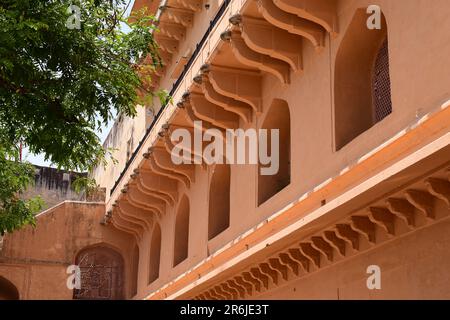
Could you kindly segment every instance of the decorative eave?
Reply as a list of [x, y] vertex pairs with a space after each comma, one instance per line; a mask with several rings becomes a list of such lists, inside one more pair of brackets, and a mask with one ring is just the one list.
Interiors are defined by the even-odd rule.
[[[117, 200], [119, 190], [127, 183], [126, 178], [136, 169], [142, 166], [142, 157], [147, 149], [157, 144], [163, 147], [169, 152], [173, 146], [159, 133], [166, 130], [172, 125], [179, 125], [193, 128], [193, 121], [202, 120], [204, 124], [204, 129], [211, 128], [225, 129], [238, 127], [240, 120], [249, 123], [256, 120], [262, 111], [262, 77], [266, 74], [273, 74], [283, 83], [289, 83], [291, 72], [302, 72], [302, 39], [316, 39], [318, 48], [326, 32], [322, 26], [312, 21], [313, 17], [304, 18], [291, 13], [276, 16], [278, 22], [284, 19], [287, 27], [278, 27], [272, 20], [264, 18], [264, 4], [268, 1], [222, 0], [222, 5], [206, 35], [193, 53], [193, 57], [188, 60], [186, 68], [180, 66], [175, 74], [182, 72], [171, 93], [173, 100], [180, 108], [170, 105], [166, 105], [142, 142], [116, 184], [111, 194], [113, 201]], [[178, 44], [190, 20], [181, 18], [191, 17], [198, 11], [189, 7], [195, 3], [179, 0], [162, 1], [157, 15], [162, 30], [154, 37], [160, 42], [161, 54], [165, 63], [173, 61], [172, 56], [178, 52]], [[156, 90], [168, 67], [157, 71], [148, 87]], [[298, 43], [295, 47], [281, 47], [272, 40], [278, 38], [286, 38], [288, 43]], [[163, 174], [168, 178], [173, 178], [165, 168], [158, 168], [158, 162], [153, 165], [154, 173]], [[246, 17], [245, 11], [250, 7], [261, 15], [260, 19]], [[296, 26], [298, 33], [290, 34], [289, 23]], [[326, 5], [326, 0], [315, 0], [322, 2]], [[162, 125], [170, 125], [165, 130]], [[326, 14], [333, 16], [333, 11]], [[195, 158], [200, 155], [191, 155]], [[323, 9], [319, 14], [324, 14]]]
[[[150, 14], [155, 14], [156, 22], [158, 29], [154, 34], [155, 40], [159, 46], [159, 53], [162, 59], [163, 66], [155, 70], [157, 76], [152, 78], [152, 83], [146, 86], [155, 91], [160, 85], [160, 78], [165, 75], [171, 64], [174, 56], [178, 55], [180, 42], [184, 40], [186, 35], [187, 29], [192, 26], [195, 13], [202, 10], [203, 0], [153, 0], [149, 1], [141, 0], [136, 0], [134, 5], [132, 11], [137, 11], [147, 6]], [[184, 59], [180, 59], [176, 61], [177, 65], [177, 69], [182, 70], [190, 57], [184, 57]], [[144, 64], [153, 62], [147, 56], [143, 61]], [[182, 72], [175, 72], [174, 75], [180, 75]]]
[[[222, 132], [227, 128], [239, 127], [241, 122], [250, 123], [257, 120], [262, 111], [262, 80], [265, 75], [272, 75], [283, 84], [289, 84], [291, 73], [302, 73], [302, 41], [309, 41], [316, 47], [318, 55], [323, 47], [323, 39], [327, 33], [333, 36], [336, 32], [336, 14], [328, 0], [314, 0], [314, 6], [310, 0], [294, 1], [256, 0], [231, 0], [225, 2], [203, 40], [199, 45], [175, 85], [171, 93], [174, 103], [164, 106], [129, 162], [112, 191], [110, 200], [106, 205], [106, 212], [111, 212], [111, 221], [114, 226], [140, 239], [153, 222], [165, 215], [165, 208], [178, 200], [178, 186], [189, 188], [192, 184], [195, 170], [204, 170], [204, 166], [195, 161], [192, 165], [174, 166], [168, 159], [174, 146], [168, 138], [173, 130], [180, 127], [193, 131], [194, 121], [203, 120], [203, 130], [215, 128]], [[330, 210], [334, 200], [345, 195], [353, 187], [381, 172], [399, 169], [388, 165], [424, 147], [424, 136], [431, 142], [449, 139], [450, 111], [448, 102], [435, 114], [427, 116], [345, 169], [270, 218], [265, 222], [211, 256], [189, 272], [181, 276], [148, 297], [152, 299], [175, 298], [186, 296], [194, 297], [191, 293], [195, 284], [207, 291], [209, 285], [208, 281], [220, 273], [218, 266], [223, 269], [263, 249], [271, 237], [280, 236], [293, 228], [301, 228], [306, 218], [318, 217], [318, 210]], [[187, 15], [196, 11], [180, 6], [177, 10], [162, 8], [160, 21], [173, 29], [158, 36], [168, 46], [178, 41], [186, 22], [178, 24], [176, 14]], [[301, 249], [312, 264], [316, 261], [306, 252], [327, 252], [333, 241], [322, 237], [308, 240], [311, 245]], [[354, 232], [365, 232], [362, 226], [372, 224], [383, 224], [388, 214], [368, 214], [364, 220], [348, 224]], [[287, 43], [298, 43], [295, 51], [272, 40], [285, 37]], [[282, 261], [269, 262], [261, 272], [270, 274], [275, 265], [279, 267]], [[254, 12], [259, 12], [260, 17], [247, 17], [245, 11], [252, 6]], [[121, 209], [122, 202], [131, 204], [132, 210]], [[187, 157], [194, 160], [203, 156], [194, 152]], [[171, 48], [163, 52], [169, 61]], [[321, 3], [326, 10], [319, 10], [315, 5]], [[171, 17], [164, 14], [172, 10]], [[283, 12], [269, 9], [277, 8]]]
[[[194, 164], [174, 167], [168, 159], [174, 146], [168, 138], [177, 127], [193, 131], [194, 121], [203, 120], [203, 130], [214, 128], [221, 130], [240, 126], [240, 121], [251, 123], [262, 114], [262, 79], [268, 73], [284, 84], [289, 84], [291, 73], [302, 73], [302, 41], [310, 41], [319, 55], [322, 50], [327, 33], [335, 37], [337, 30], [336, 12], [329, 0], [232, 0], [224, 2], [221, 10], [176, 83], [171, 93], [174, 104], [168, 104], [160, 112], [112, 191], [106, 209], [114, 226], [141, 239], [145, 230], [149, 230], [153, 222], [165, 215], [165, 207], [177, 202], [179, 185], [189, 188], [194, 181], [195, 170], [204, 170], [204, 165]], [[386, 238], [399, 235], [391, 222], [402, 214], [388, 198], [384, 204], [368, 204], [364, 213], [346, 212], [332, 221], [339, 221], [333, 225], [330, 219], [340, 205], [358, 198], [357, 194], [383, 185], [385, 180], [418, 161], [438, 152], [449, 152], [450, 102], [446, 102], [438, 111], [419, 120], [353, 164], [304, 195], [265, 221], [215, 253], [192, 269], [148, 296], [147, 299], [206, 298], [234, 298], [262, 286], [268, 281], [277, 282], [291, 272], [320, 269], [323, 261], [332, 263], [335, 257], [346, 258], [348, 251], [342, 248], [342, 240], [356, 252], [365, 246], [376, 246], [378, 240], [373, 234], [374, 227], [385, 231]], [[427, 211], [425, 203], [431, 199], [445, 201], [447, 195], [442, 191], [443, 177], [430, 176], [419, 189], [405, 190], [404, 195], [394, 198], [425, 213], [425, 220], [433, 221], [432, 212]], [[159, 38], [165, 41], [166, 59], [170, 61], [170, 46], [179, 41], [187, 22], [181, 23], [180, 16], [192, 15], [194, 10], [182, 6], [183, 0], [173, 1], [169, 5], [180, 5], [177, 9], [160, 8], [160, 24], [171, 28], [161, 32]], [[251, 257], [259, 256], [263, 251], [266, 258], [268, 253], [277, 254], [268, 260], [255, 261], [254, 270], [244, 270], [239, 264]], [[285, 37], [287, 43], [298, 43], [296, 50], [272, 40]], [[245, 14], [249, 7], [261, 17], [250, 17]], [[190, 159], [201, 159], [202, 154], [187, 154]], [[276, 243], [292, 249], [285, 252]], [[126, 210], [121, 203], [126, 203], [131, 206]], [[303, 234], [306, 225], [310, 234]], [[311, 225], [317, 233], [311, 234]], [[247, 272], [254, 282], [246, 278]]]
[[147, 7], [149, 11], [150, 14], [156, 15], [161, 3], [161, 0], [135, 0], [133, 6], [131, 10], [131, 12], [136, 12], [141, 9], [145, 7]]

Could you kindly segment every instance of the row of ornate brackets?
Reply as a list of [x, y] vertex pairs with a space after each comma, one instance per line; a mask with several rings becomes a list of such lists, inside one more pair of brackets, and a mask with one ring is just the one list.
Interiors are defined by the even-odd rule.
[[191, 126], [191, 127], [196, 128], [196, 123], [201, 122], [202, 124], [201, 130], [203, 132], [211, 128], [217, 127], [213, 125], [207, 121], [204, 121], [196, 115], [189, 101], [189, 98], [190, 92], [184, 92], [182, 100], [177, 103], [177, 108], [183, 112], [186, 120]]
[[178, 7], [197, 12], [199, 12], [202, 10], [203, 0], [168, 0], [167, 4], [169, 5], [167, 6], [174, 6]]
[[258, 53], [270, 56], [275, 59], [282, 60], [290, 65], [294, 72], [298, 72], [302, 70], [302, 42], [303, 38], [297, 35], [290, 33], [271, 24], [265, 20], [243, 16], [238, 14], [230, 18], [230, 23], [239, 28], [243, 39], [248, 47]]
[[160, 134], [160, 135], [164, 141], [164, 146], [168, 152], [172, 155], [174, 154], [174, 148], [181, 148], [175, 153], [183, 155], [177, 160], [184, 163], [190, 163], [202, 165], [203, 169], [207, 168], [206, 167], [206, 163], [203, 158], [203, 145], [199, 153], [197, 153], [197, 150], [191, 145], [188, 146], [182, 143], [180, 143], [176, 146], [172, 140], [172, 135], [175, 130], [183, 130], [187, 131], [190, 137], [194, 137], [195, 133], [193, 127], [177, 125], [166, 123], [163, 128], [164, 132]]
[[166, 36], [175, 40], [180, 41], [185, 38], [186, 34], [186, 27], [180, 24], [169, 22], [160, 21], [158, 24], [159, 32], [162, 35]]
[[115, 203], [116, 207], [117, 208], [126, 215], [133, 218], [134, 221], [138, 222], [142, 225], [143, 225], [146, 230], [151, 230], [152, 226], [153, 226], [154, 216], [157, 213], [154, 211], [145, 211], [141, 210], [137, 207], [134, 206], [125, 199], [123, 199], [120, 201]]
[[[234, 118], [219, 118], [219, 114], [214, 114], [213, 112], [217, 111], [217, 106], [213, 105], [213, 106], [205, 99], [203, 95], [193, 92], [186, 92], [183, 96], [183, 100], [177, 103], [177, 107], [185, 112], [186, 118], [193, 128], [195, 128], [196, 124], [200, 122], [202, 123], [201, 131], [205, 132], [211, 129], [217, 129], [221, 134], [224, 144], [226, 141], [226, 129], [239, 128], [238, 116], [229, 112], [220, 116], [228, 117], [232, 116]], [[207, 110], [208, 105], [216, 109], [215, 111], [211, 112]], [[207, 106], [201, 105], [201, 104], [206, 102]]]
[[271, 57], [267, 55], [256, 52], [250, 48], [248, 46], [243, 39], [240, 31], [233, 30], [229, 30], [221, 33], [221, 38], [225, 43], [229, 44], [234, 55], [239, 62], [249, 67], [258, 69], [261, 71], [271, 74], [281, 81], [284, 84], [290, 84], [290, 65], [283, 61]]
[[[187, 28], [192, 27], [194, 18], [194, 11], [182, 8], [171, 7], [169, 6], [164, 6], [166, 7], [161, 7], [163, 13], [167, 18], [169, 21], [174, 23], [179, 24]], [[164, 21], [166, 20], [161, 20]]]
[[157, 147], [155, 146], [148, 149], [148, 151], [152, 153], [155, 160], [157, 164], [161, 167], [165, 169], [184, 176], [188, 179], [190, 183], [195, 183], [195, 167], [191, 164], [174, 164], [171, 158], [171, 154], [167, 152], [167, 150], [163, 147]]
[[177, 181], [183, 184], [186, 188], [190, 188], [190, 181], [186, 176], [170, 170], [164, 168], [159, 165], [155, 160], [154, 156], [151, 154], [149, 154], [148, 158], [144, 161], [150, 170], [155, 173]]
[[[186, 118], [191, 124], [194, 131], [197, 122], [201, 121], [202, 125], [201, 129], [205, 132], [210, 129], [216, 129], [219, 136], [215, 134], [215, 138], [222, 138], [223, 150], [226, 151], [227, 135], [227, 129], [235, 129], [239, 127], [239, 120], [238, 115], [224, 110], [206, 100], [203, 94], [200, 94], [196, 92], [186, 92], [183, 96], [182, 101], [178, 102], [177, 105], [179, 109], [184, 110]], [[203, 155], [198, 155], [194, 155], [200, 157], [197, 159], [202, 159]], [[203, 159], [206, 164], [208, 164], [208, 159]], [[226, 157], [226, 153], [222, 155]], [[226, 120], [229, 123], [225, 123]], [[202, 105], [204, 103], [207, 105]]]
[[136, 174], [140, 184], [144, 189], [150, 192], [157, 192], [161, 194], [170, 199], [169, 202], [173, 204], [177, 202], [179, 198], [178, 193], [178, 183], [177, 181], [158, 174], [152, 171], [141, 168]]
[[201, 73], [193, 78], [194, 82], [199, 88], [203, 94], [206, 99], [210, 102], [222, 108], [227, 111], [237, 114], [246, 124], [250, 123], [252, 119], [252, 108], [249, 104], [221, 94], [215, 90], [215, 89], [209, 78], [209, 65], [204, 65], [201, 69]]
[[146, 224], [133, 218], [135, 217], [129, 215], [125, 212], [123, 211], [119, 208], [116, 209], [116, 214], [123, 220], [121, 221], [126, 223], [127, 224], [123, 224], [129, 227], [130, 228], [134, 229], [141, 237], [147, 229]]
[[134, 174], [132, 175], [137, 177], [133, 178], [132, 179], [129, 183], [130, 186], [135, 186], [140, 192], [149, 196], [153, 198], [156, 198], [163, 201], [168, 205], [170, 206], [175, 204], [175, 202], [171, 196], [169, 194], [161, 192], [161, 191], [154, 188], [152, 189], [148, 188], [146, 184], [142, 181], [142, 177], [138, 175]]
[[[132, 208], [146, 212], [155, 213], [160, 219], [165, 211], [165, 205], [174, 205], [178, 198], [178, 182], [181, 182], [188, 187], [195, 177], [193, 167], [194, 166], [178, 167], [174, 171], [173, 163], [167, 160], [170, 156], [167, 150], [161, 147], [151, 147], [144, 155], [148, 169], [143, 168], [135, 170], [131, 177], [131, 181], [121, 190], [122, 195], [117, 202], [113, 205], [113, 209], [110, 214], [110, 218], [114, 210], [116, 213], [111, 221], [115, 227], [125, 232], [130, 233], [139, 241], [142, 238], [143, 228], [148, 229], [150, 225], [143, 216], [130, 214]], [[130, 206], [126, 209], [123, 208], [125, 201]], [[169, 168], [165, 165], [169, 163], [172, 164]]]
[[276, 6], [284, 11], [294, 14], [301, 18], [307, 19], [320, 25], [333, 36], [336, 36], [338, 32], [337, 9], [337, 0], [273, 0], [273, 2]]
[[304, 37], [306, 39], [315, 47], [317, 51], [322, 51], [325, 45], [325, 39], [326, 31], [319, 25], [306, 19], [300, 18], [296, 15], [284, 11], [275, 6], [272, 0], [258, 0], [257, 3], [258, 9], [263, 18], [271, 24], [292, 34]]
[[126, 233], [131, 234], [134, 238], [136, 242], [137, 242], [141, 241], [142, 237], [142, 233], [141, 235], [137, 230], [136, 232], [136, 226], [129, 223], [121, 218], [119, 213], [118, 210], [112, 210], [111, 217], [111, 224], [117, 229]]
[[197, 117], [214, 125], [219, 128], [222, 128], [223, 130], [230, 129], [237, 129], [239, 126], [239, 120], [238, 115], [225, 110], [207, 100], [203, 94], [201, 94], [194, 92], [191, 92], [187, 101], [192, 107], [194, 112]]
[[446, 203], [448, 208], [450, 208], [450, 182], [443, 179], [433, 178], [428, 178], [425, 182], [428, 192], [432, 195], [440, 199]]
[[144, 193], [138, 189], [135, 183], [131, 183], [126, 185], [121, 191], [129, 202], [135, 206], [143, 210], [152, 211], [156, 211], [161, 217], [165, 213], [166, 203], [162, 200], [151, 195]]
[[256, 71], [232, 68], [210, 64], [202, 66], [201, 72], [207, 72], [209, 82], [215, 91], [223, 96], [228, 97], [246, 104], [250, 106], [257, 115], [262, 114], [262, 77], [260, 73]]
[[159, 34], [155, 34], [155, 36], [154, 37], [158, 44], [161, 49], [162, 50], [170, 54], [174, 54], [178, 52], [179, 48], [179, 41], [163, 35]]
[[248, 288], [249, 287], [240, 283], [234, 279], [231, 279], [229, 280], [225, 283], [237, 293], [240, 299], [244, 299], [246, 295]]

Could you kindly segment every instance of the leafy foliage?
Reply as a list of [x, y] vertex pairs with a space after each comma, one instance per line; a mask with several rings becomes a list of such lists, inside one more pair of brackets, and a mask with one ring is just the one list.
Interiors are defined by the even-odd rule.
[[34, 213], [42, 209], [43, 203], [40, 197], [28, 200], [22, 200], [19, 196], [30, 184], [34, 182], [34, 167], [31, 165], [12, 160], [18, 156], [18, 150], [11, 152], [6, 151], [3, 147], [0, 147], [0, 235], [3, 235], [5, 231], [10, 232], [27, 224], [34, 224]]
[[72, 186], [75, 192], [80, 193], [84, 191], [87, 194], [94, 192], [98, 189], [98, 186], [96, 182], [93, 178], [86, 176], [81, 176], [79, 177], [73, 181]]
[[[112, 120], [114, 114], [135, 115], [137, 105], [153, 96], [167, 100], [167, 95], [152, 92], [149, 85], [153, 72], [161, 63], [152, 33], [156, 28], [153, 23], [155, 19], [142, 12], [134, 18], [128, 33], [121, 31], [120, 25], [128, 22], [122, 18], [126, 0], [97, 0], [1, 0], [0, 5], [0, 148], [1, 173], [0, 182], [2, 189], [0, 209], [0, 230], [10, 230], [32, 221], [30, 214], [38, 202], [23, 202], [16, 197], [33, 178], [28, 165], [10, 161], [19, 143], [27, 145], [32, 153], [43, 153], [46, 159], [66, 170], [86, 171], [106, 162], [107, 151], [103, 148], [96, 133], [103, 125]], [[73, 16], [68, 8], [72, 5], [79, 6], [81, 16], [80, 29], [69, 29], [65, 23]], [[146, 57], [151, 63], [143, 66], [139, 63]], [[9, 222], [2, 225], [2, 221], [9, 221], [17, 216], [17, 223]]]

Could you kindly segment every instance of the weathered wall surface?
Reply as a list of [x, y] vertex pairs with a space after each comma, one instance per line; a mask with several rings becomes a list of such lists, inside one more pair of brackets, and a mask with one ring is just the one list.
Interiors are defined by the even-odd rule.
[[[3, 249], [0, 253], [0, 275], [12, 282], [17, 287], [21, 299], [72, 299], [73, 292], [67, 288], [66, 284], [68, 275], [66, 271], [68, 266], [74, 264], [77, 253], [84, 248], [100, 244], [113, 248], [123, 256], [125, 261], [129, 262], [133, 239], [120, 231], [104, 227], [100, 223], [104, 214], [104, 204], [94, 203], [64, 202], [58, 206], [40, 214], [37, 219], [37, 228], [28, 227], [23, 230], [5, 236]], [[128, 262], [125, 266], [126, 292], [126, 296], [130, 296], [130, 266]]]
[[84, 192], [79, 194], [75, 192], [72, 186], [73, 181], [79, 176], [84, 174], [69, 172], [48, 167], [35, 166], [35, 178], [34, 185], [29, 187], [23, 195], [23, 198], [28, 199], [36, 196], [40, 196], [44, 200], [45, 204], [43, 210], [50, 208], [66, 200], [84, 200], [85, 198]]

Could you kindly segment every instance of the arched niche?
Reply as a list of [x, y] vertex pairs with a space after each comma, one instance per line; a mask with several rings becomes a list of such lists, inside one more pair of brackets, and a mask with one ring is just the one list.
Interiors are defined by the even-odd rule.
[[378, 122], [382, 120], [392, 112], [391, 87], [389, 69], [388, 28], [385, 17], [381, 13], [381, 29], [368, 29], [367, 22], [369, 16], [364, 9], [357, 9], [351, 22], [346, 31], [337, 53], [335, 64], [334, 91], [334, 108], [335, 142], [337, 151]]
[[[268, 154], [272, 155], [272, 159], [274, 160], [273, 153], [278, 152], [278, 170], [273, 174], [263, 174], [262, 168], [275, 164], [265, 165], [259, 165], [258, 172], [258, 205], [262, 204], [289, 185], [291, 180], [291, 120], [289, 107], [286, 101], [279, 99], [275, 99], [272, 104], [267, 114], [261, 127], [261, 129], [266, 129], [268, 140], [267, 144]], [[279, 134], [278, 149], [271, 138], [271, 130], [279, 130]], [[260, 142], [260, 149], [261, 147], [261, 140]]]
[[230, 223], [230, 186], [231, 174], [230, 165], [226, 164], [216, 164], [212, 170], [212, 175], [210, 184], [209, 199], [208, 233], [208, 239], [211, 240], [229, 227]]
[[149, 284], [153, 282], [159, 278], [160, 267], [161, 247], [161, 229], [158, 223], [156, 223], [153, 229], [151, 237], [150, 250], [149, 271], [149, 275], [148, 282]]
[[189, 239], [189, 227], [190, 211], [190, 207], [189, 200], [185, 194], [182, 198], [178, 207], [175, 224], [174, 250], [173, 266], [178, 265], [188, 257]]
[[0, 276], [0, 300], [19, 300], [20, 298], [19, 292], [16, 286], [10, 281], [4, 277]]

